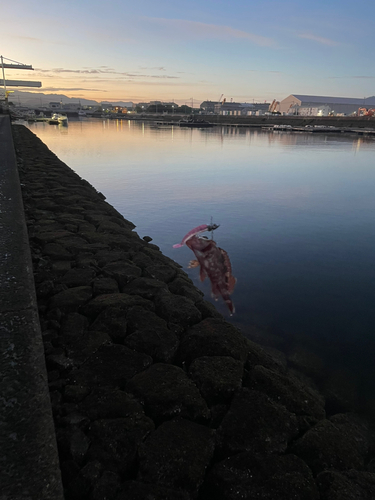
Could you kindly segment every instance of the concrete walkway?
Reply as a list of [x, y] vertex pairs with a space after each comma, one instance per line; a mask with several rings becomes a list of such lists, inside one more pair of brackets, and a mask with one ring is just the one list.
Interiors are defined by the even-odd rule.
[[48, 389], [43, 347], [38, 317], [30, 252], [10, 123], [9, 116], [0, 116], [0, 500], [59, 500], [63, 499], [59, 466]]

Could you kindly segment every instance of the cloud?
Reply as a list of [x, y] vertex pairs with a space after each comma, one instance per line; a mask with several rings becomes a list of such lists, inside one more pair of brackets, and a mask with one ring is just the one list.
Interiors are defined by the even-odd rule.
[[82, 91], [101, 92], [107, 92], [107, 91], [102, 89], [88, 88], [81, 88], [75, 87], [71, 88], [61, 87], [44, 87], [39, 90], [35, 90], [35, 92], [43, 92], [47, 91], [51, 92], [62, 91]]
[[375, 76], [368, 76], [362, 75], [364, 76], [355, 75], [351, 75], [353, 76], [349, 76], [331, 77], [327, 77], [330, 79], [375, 79]]
[[311, 40], [321, 44], [331, 46], [335, 46], [339, 45], [339, 43], [333, 40], [317, 36], [312, 34], [307, 33], [296, 35], [300, 38]]
[[238, 39], [247, 40], [260, 46], [274, 46], [275, 42], [273, 39], [236, 29], [229, 26], [209, 24], [195, 21], [191, 21], [179, 19], [153, 18], [146, 18], [148, 21], [177, 31], [179, 35], [187, 35], [196, 39], [207, 38], [212, 38], [228, 40], [233, 39]]
[[130, 78], [138, 78], [175, 79], [179, 78], [178, 76], [168, 75], [157, 75], [137, 73], [122, 72], [116, 71], [111, 68], [100, 67], [100, 68], [74, 69], [62, 68], [58, 68], [46, 69], [36, 68], [36, 71], [43, 73], [53, 73], [57, 74], [66, 73], [78, 74], [87, 75], [101, 75], [105, 74], [116, 75], [125, 77]]

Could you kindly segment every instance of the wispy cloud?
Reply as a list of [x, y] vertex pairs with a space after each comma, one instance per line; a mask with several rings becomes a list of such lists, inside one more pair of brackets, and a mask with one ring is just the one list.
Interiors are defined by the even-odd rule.
[[260, 46], [272, 46], [276, 45], [275, 41], [271, 38], [266, 37], [233, 28], [229, 26], [209, 24], [195, 21], [191, 21], [180, 19], [154, 18], [146, 18], [148, 21], [161, 26], [176, 30], [172, 35], [176, 37], [176, 32], [181, 36], [189, 35], [189, 37], [200, 38], [209, 38], [230, 40], [231, 39], [239, 39], [246, 40]]
[[107, 92], [106, 90], [100, 89], [91, 88], [67, 87], [44, 87], [39, 90], [35, 90], [32, 92], [44, 92], [46, 91], [51, 92], [55, 92], [60, 91], [58, 92], [64, 91], [68, 92], [73, 91], [80, 91], [101, 92]]
[[36, 70], [42, 73], [52, 74], [50, 73], [59, 74], [66, 73], [86, 75], [115, 75], [135, 79], [133, 78], [168, 79], [175, 79], [180, 78], [177, 76], [160, 74], [158, 75], [137, 73], [123, 72], [117, 71], [111, 68], [103, 67], [99, 68], [74, 69], [64, 68], [58, 68], [46, 69], [36, 68]]
[[341, 77], [336, 76], [328, 77], [330, 79], [371, 79], [375, 79], [375, 76], [368, 76], [362, 75], [364, 76], [356, 75], [349, 75], [347, 76], [339, 76]]
[[333, 46], [337, 46], [340, 44], [339, 43], [333, 40], [326, 38], [317, 36], [310, 33], [305, 33], [296, 35], [300, 38], [307, 39], [324, 45]]

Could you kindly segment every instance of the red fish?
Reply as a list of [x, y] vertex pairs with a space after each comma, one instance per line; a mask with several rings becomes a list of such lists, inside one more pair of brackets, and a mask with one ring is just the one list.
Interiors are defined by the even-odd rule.
[[191, 261], [189, 267], [196, 267], [200, 265], [200, 280], [203, 282], [207, 275], [211, 283], [212, 296], [216, 299], [221, 295], [226, 303], [231, 314], [235, 312], [234, 305], [229, 295], [233, 292], [236, 281], [232, 274], [232, 270], [230, 260], [228, 254], [222, 249], [218, 247], [215, 241], [198, 235], [205, 231], [210, 231], [215, 229], [220, 226], [214, 225], [201, 225], [189, 232], [183, 239], [181, 243], [173, 246], [175, 248], [181, 247], [185, 244], [195, 253], [197, 260]]

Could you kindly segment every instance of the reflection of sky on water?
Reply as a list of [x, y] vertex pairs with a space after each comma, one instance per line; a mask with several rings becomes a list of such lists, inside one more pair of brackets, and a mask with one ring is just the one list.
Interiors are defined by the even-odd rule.
[[[175, 126], [158, 128], [150, 124], [102, 120], [79, 122], [70, 121], [67, 134], [62, 135], [58, 128], [39, 123], [30, 127], [65, 162], [107, 196], [107, 200], [136, 225], [139, 236], [150, 235], [163, 252], [186, 267], [192, 256], [188, 248], [172, 249], [191, 228], [211, 220], [221, 225], [214, 236], [218, 244], [229, 253], [238, 282], [233, 298], [236, 306], [236, 321], [247, 324], [255, 322], [266, 326], [275, 325], [289, 332], [303, 332], [325, 341], [349, 342], [351, 348], [365, 339], [369, 348], [360, 356], [373, 355], [375, 314], [375, 273], [373, 263], [375, 245], [374, 210], [375, 171], [373, 164], [375, 141], [340, 135], [277, 133], [241, 128], [221, 127], [205, 130], [185, 130]], [[209, 294], [209, 284], [199, 285], [197, 270], [189, 270], [191, 278]], [[220, 311], [226, 314], [225, 307], [219, 304]]]

